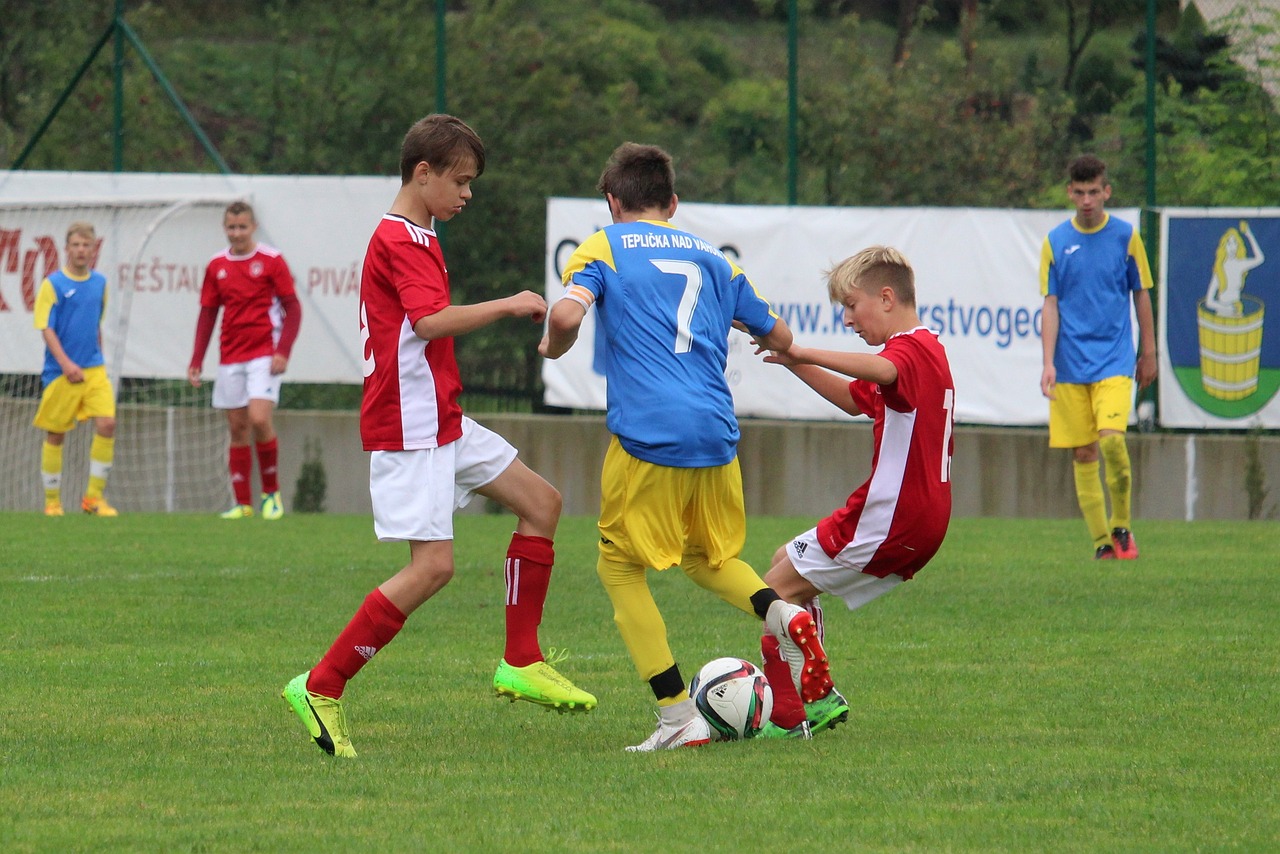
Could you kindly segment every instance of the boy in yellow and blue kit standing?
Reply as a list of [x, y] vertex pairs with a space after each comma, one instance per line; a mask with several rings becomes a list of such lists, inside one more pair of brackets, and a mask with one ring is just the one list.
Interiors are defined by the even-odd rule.
[[[1111, 193], [1104, 162], [1093, 155], [1083, 155], [1070, 162], [1067, 192], [1077, 211], [1074, 217], [1050, 231], [1042, 246], [1039, 284], [1044, 301], [1042, 327], [1043, 361], [1041, 391], [1050, 400], [1049, 447], [1072, 449], [1077, 500], [1093, 541], [1095, 559], [1136, 559], [1139, 551], [1131, 530], [1132, 476], [1125, 436], [1132, 404], [1135, 372], [1139, 389], [1151, 384], [1156, 374], [1155, 336], [1150, 291], [1153, 283], [1143, 242], [1135, 226], [1110, 216], [1103, 208]], [[1109, 520], [1099, 470], [1099, 457], [1105, 461], [1105, 475], [1111, 506]], [[1130, 314], [1130, 300], [1136, 313], [1140, 342], [1136, 360]]]
[[42, 449], [41, 472], [45, 495], [45, 515], [62, 516], [61, 481], [65, 435], [79, 422], [93, 418], [95, 431], [90, 450], [90, 478], [80, 506], [85, 513], [102, 516], [118, 516], [117, 511], [102, 497], [114, 458], [115, 398], [104, 364], [100, 328], [106, 305], [106, 277], [91, 266], [98, 244], [93, 224], [75, 221], [68, 227], [64, 266], [42, 281], [34, 304], [34, 325], [41, 333], [47, 347], [42, 375], [43, 392], [33, 424], [48, 433]]

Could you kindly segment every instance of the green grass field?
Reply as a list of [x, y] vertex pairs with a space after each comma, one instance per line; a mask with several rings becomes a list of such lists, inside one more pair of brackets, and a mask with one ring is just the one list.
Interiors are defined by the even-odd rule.
[[[369, 518], [295, 515], [274, 524], [185, 516], [126, 516], [116, 519], [0, 514], [0, 676], [0, 850], [6, 851], [997, 851], [1272, 851], [1280, 849], [1280, 691], [1280, 524], [1139, 522], [1140, 561], [1094, 564], [1079, 520], [957, 520], [940, 556], [916, 580], [853, 614], [827, 602], [827, 643], [837, 683], [855, 708], [849, 724], [807, 742], [741, 742], [653, 755], [626, 754], [654, 725], [652, 697], [632, 669], [596, 577], [593, 519], [574, 517], [563, 523], [542, 642], [573, 652], [561, 669], [601, 699], [596, 712], [572, 717], [494, 698], [489, 681], [502, 649], [502, 558], [512, 522], [506, 517], [470, 516], [458, 519], [458, 576], [350, 686], [345, 697], [359, 759], [344, 763], [320, 754], [278, 695], [283, 683], [315, 662], [367, 592], [405, 561], [405, 546], [376, 544]], [[653, 579], [685, 677], [719, 654], [758, 658], [758, 625], [670, 571]], [[746, 558], [763, 568], [779, 543], [809, 520], [753, 518]]]

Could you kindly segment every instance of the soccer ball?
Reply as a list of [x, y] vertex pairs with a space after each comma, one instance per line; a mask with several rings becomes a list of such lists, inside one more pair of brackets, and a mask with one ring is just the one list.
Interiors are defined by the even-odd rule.
[[769, 720], [773, 705], [773, 694], [764, 673], [753, 663], [735, 657], [720, 657], [703, 666], [690, 683], [689, 692], [698, 710], [708, 723], [715, 740], [726, 741], [751, 738], [757, 735]]

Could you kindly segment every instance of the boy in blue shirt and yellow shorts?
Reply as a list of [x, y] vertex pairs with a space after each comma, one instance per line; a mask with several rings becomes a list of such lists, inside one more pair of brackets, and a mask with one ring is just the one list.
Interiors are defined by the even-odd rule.
[[45, 515], [62, 516], [61, 483], [64, 437], [79, 422], [93, 418], [95, 431], [90, 450], [90, 478], [80, 507], [86, 514], [117, 517], [117, 511], [102, 497], [114, 458], [115, 398], [105, 367], [101, 343], [100, 326], [106, 307], [106, 277], [90, 267], [98, 247], [95, 228], [87, 222], [74, 222], [68, 227], [64, 266], [41, 281], [34, 305], [34, 327], [40, 330], [46, 345], [41, 402], [32, 424], [48, 433], [42, 449], [41, 472], [45, 495]]
[[[1050, 231], [1041, 247], [1040, 286], [1043, 298], [1043, 366], [1040, 390], [1050, 400], [1049, 447], [1072, 449], [1077, 500], [1093, 541], [1095, 559], [1137, 559], [1138, 550], [1131, 527], [1132, 476], [1125, 435], [1132, 405], [1134, 374], [1141, 389], [1156, 378], [1155, 336], [1150, 291], [1153, 283], [1142, 238], [1134, 226], [1110, 216], [1103, 208], [1111, 193], [1104, 162], [1094, 155], [1082, 155], [1070, 163], [1067, 192], [1077, 211], [1074, 217]], [[1135, 359], [1130, 308], [1131, 301], [1138, 320], [1140, 347]], [[1105, 460], [1105, 477], [1111, 504], [1109, 520], [1100, 475], [1099, 459]]]

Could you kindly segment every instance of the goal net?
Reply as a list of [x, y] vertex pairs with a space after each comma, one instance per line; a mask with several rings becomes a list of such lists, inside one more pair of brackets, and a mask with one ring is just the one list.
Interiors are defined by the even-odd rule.
[[[204, 264], [221, 244], [222, 212], [238, 195], [177, 198], [0, 202], [0, 510], [41, 510], [44, 496], [40, 473], [41, 447], [45, 434], [31, 425], [40, 399], [44, 344], [33, 324], [34, 300], [42, 279], [63, 265], [66, 230], [73, 221], [86, 221], [94, 225], [100, 245], [93, 266], [107, 276], [107, 306], [101, 329], [106, 367], [118, 400], [115, 454], [107, 489], [108, 500], [123, 511], [211, 511], [225, 508], [232, 501], [227, 472], [228, 436], [224, 414], [210, 407], [211, 382], [194, 389], [186, 380]], [[62, 498], [69, 511], [76, 507], [87, 483], [92, 422], [84, 422], [68, 433], [64, 445]]]

